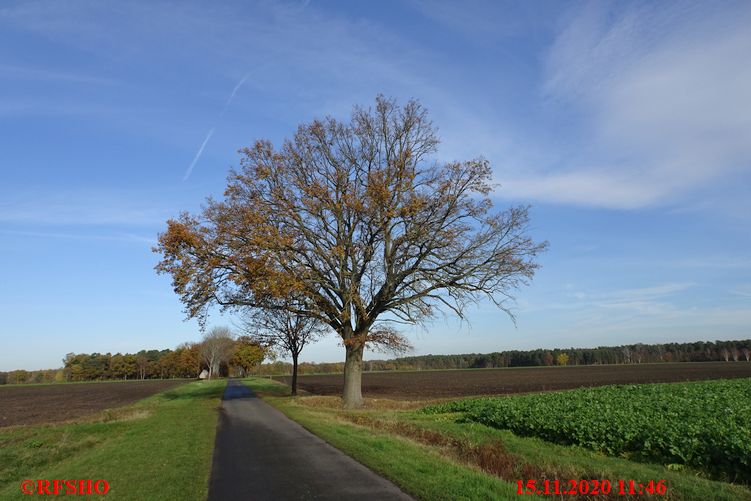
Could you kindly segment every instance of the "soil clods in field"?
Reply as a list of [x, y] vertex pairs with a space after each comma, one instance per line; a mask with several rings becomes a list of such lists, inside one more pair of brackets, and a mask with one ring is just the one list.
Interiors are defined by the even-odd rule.
[[[363, 396], [369, 397], [420, 399], [447, 398], [480, 395], [507, 394], [568, 389], [615, 384], [633, 384], [751, 377], [751, 362], [708, 362], [704, 363], [675, 363], [546, 367], [429, 371], [362, 373]], [[343, 387], [343, 374], [326, 375], [306, 375], [298, 377], [299, 388], [317, 395], [340, 395]], [[278, 377], [277, 379], [289, 384], [291, 377]]]
[[129, 404], [185, 382], [185, 380], [149, 380], [145, 381], [109, 382], [70, 384], [65, 383], [33, 386], [15, 386], [0, 387], [0, 427], [67, 421], [92, 415], [102, 410]]

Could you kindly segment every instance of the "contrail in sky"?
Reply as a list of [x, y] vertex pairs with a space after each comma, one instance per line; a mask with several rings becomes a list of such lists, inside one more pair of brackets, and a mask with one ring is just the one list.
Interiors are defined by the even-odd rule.
[[224, 115], [240, 87], [245, 83], [248, 78], [249, 78], [250, 74], [246, 74], [238, 83], [234, 88], [231, 93], [220, 115], [221, 118]]
[[[213, 134], [216, 126], [209, 131], [184, 176], [183, 181], [187, 180], [191, 174], [194, 167], [200, 158], [209, 140]], [[250, 74], [246, 74], [237, 84], [233, 89], [226, 102], [218, 118], [221, 119], [228, 109], [237, 92], [250, 76]]]
[[212, 128], [208, 133], [191, 163], [184, 176], [183, 181], [187, 180], [191, 174], [193, 169], [200, 157], [206, 145], [214, 132], [215, 128]]

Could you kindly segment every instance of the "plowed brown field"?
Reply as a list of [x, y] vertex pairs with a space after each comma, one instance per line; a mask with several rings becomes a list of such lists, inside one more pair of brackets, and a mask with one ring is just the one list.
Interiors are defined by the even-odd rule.
[[[671, 363], [649, 364], [514, 368], [403, 372], [382, 372], [364, 373], [362, 379], [364, 397], [404, 399], [428, 399], [530, 392], [569, 389], [587, 386], [598, 386], [612, 384], [650, 383], [751, 377], [751, 362], [708, 362], [704, 363]], [[305, 375], [299, 377], [299, 387], [314, 394], [323, 395], [340, 395], [343, 387], [343, 374], [327, 375]], [[276, 377], [281, 381], [289, 384], [291, 377]]]
[[184, 383], [184, 380], [158, 380], [154, 381], [106, 382], [71, 384], [57, 384], [33, 386], [16, 385], [12, 386], [0, 386], [0, 427], [27, 424], [66, 421], [88, 416], [105, 409], [126, 405], [164, 390]]

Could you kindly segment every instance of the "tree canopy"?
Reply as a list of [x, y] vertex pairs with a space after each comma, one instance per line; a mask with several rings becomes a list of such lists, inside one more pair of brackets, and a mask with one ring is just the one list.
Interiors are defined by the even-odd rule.
[[402, 106], [379, 95], [373, 108], [355, 107], [348, 123], [330, 117], [303, 125], [277, 149], [264, 139], [241, 151], [240, 169], [230, 173], [223, 200], [210, 200], [202, 213], [170, 220], [155, 250], [164, 256], [156, 270], [172, 275], [173, 285], [185, 305], [188, 316], [204, 321], [209, 307], [216, 304], [224, 308], [278, 308], [280, 298], [295, 297], [289, 312], [328, 324], [340, 337], [346, 349], [344, 406], [361, 405], [360, 378], [364, 346], [404, 342], [389, 322], [421, 323], [443, 308], [463, 318], [466, 306], [485, 298], [509, 314], [514, 291], [533, 277], [538, 265], [534, 259], [547, 246], [528, 237], [528, 207], [519, 206], [500, 211], [493, 210], [490, 163], [485, 159], [440, 163], [433, 159], [439, 140], [425, 109], [414, 99]]
[[255, 339], [248, 336], [239, 336], [235, 342], [235, 350], [229, 362], [230, 365], [240, 368], [244, 377], [246, 375], [255, 368], [259, 368], [261, 364], [267, 356], [269, 352], [269, 347]]

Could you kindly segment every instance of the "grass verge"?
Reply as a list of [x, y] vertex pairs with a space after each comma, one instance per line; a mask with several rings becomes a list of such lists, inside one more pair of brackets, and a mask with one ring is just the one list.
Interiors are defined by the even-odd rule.
[[407, 492], [422, 499], [448, 499], [457, 500], [494, 499], [499, 492], [511, 498], [514, 486], [477, 471], [471, 471], [453, 461], [442, 458], [439, 451], [389, 433], [371, 430], [339, 419], [330, 409], [309, 407], [298, 403], [307, 399], [315, 399], [319, 397], [298, 397], [294, 399], [289, 397], [289, 387], [278, 382], [265, 379], [251, 378], [243, 381], [257, 394], [312, 432], [367, 466], [389, 479]]
[[691, 467], [700, 470], [716, 479], [751, 484], [751, 401], [747, 398], [751, 393], [751, 378], [694, 382], [605, 386], [596, 388], [582, 388], [565, 392], [542, 393], [516, 396], [473, 398], [426, 407], [423, 412], [436, 414], [461, 413], [463, 421], [472, 421], [499, 429], [512, 430], [516, 435], [532, 436], [563, 445], [573, 444], [614, 456], [625, 456], [637, 460], [671, 464], [678, 468]]
[[[665, 479], [668, 486], [667, 495], [653, 498], [677, 500], [736, 500], [751, 499], [751, 491], [747, 487], [709, 480], [693, 470], [673, 471], [660, 464], [639, 463], [623, 458], [609, 457], [578, 447], [557, 445], [535, 438], [517, 436], [510, 432], [491, 428], [477, 423], [457, 422], [457, 414], [426, 415], [403, 401], [394, 402], [366, 400], [366, 409], [354, 411], [343, 411], [338, 398], [317, 396], [289, 398], [289, 388], [277, 382], [255, 378], [244, 381], [267, 401], [312, 432], [400, 486], [403, 490], [420, 499], [518, 499], [516, 480], [536, 479], [539, 485], [543, 479], [559, 479], [562, 486], [570, 479], [608, 479], [616, 486], [618, 479], [646, 483]], [[600, 496], [595, 499], [649, 499], [649, 496], [618, 495], [616, 487], [610, 497]], [[566, 499], [577, 499], [567, 494]]]
[[111, 487], [105, 498], [112, 499], [202, 500], [206, 498], [217, 419], [217, 409], [226, 381], [192, 382], [155, 395], [129, 406], [103, 411], [97, 419], [79, 423], [22, 426], [0, 429], [0, 499], [24, 499], [19, 483], [25, 479], [105, 479]]

